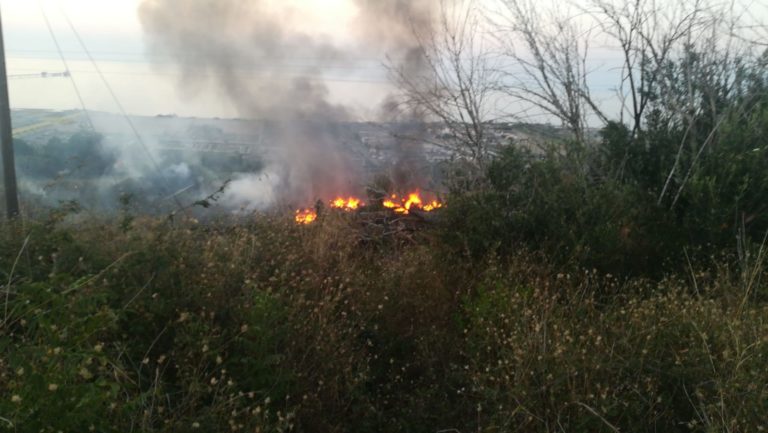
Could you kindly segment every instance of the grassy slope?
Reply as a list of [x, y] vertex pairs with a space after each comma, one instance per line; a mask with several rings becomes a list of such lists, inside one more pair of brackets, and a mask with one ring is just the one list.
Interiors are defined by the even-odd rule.
[[347, 218], [331, 216], [311, 227], [296, 227], [287, 219], [256, 216], [251, 220], [210, 224], [139, 219], [120, 225], [90, 220], [67, 224], [51, 221], [28, 225], [21, 236], [2, 239], [3, 300], [0, 339], [0, 430], [25, 432], [52, 431], [206, 431], [431, 432], [447, 429], [462, 431], [589, 432], [713, 431], [752, 432], [768, 428], [768, 308], [752, 296], [765, 290], [761, 269], [702, 271], [656, 281], [622, 280], [588, 271], [556, 269], [525, 253], [470, 262], [443, 247], [438, 228], [407, 236], [360, 239], [361, 226]]

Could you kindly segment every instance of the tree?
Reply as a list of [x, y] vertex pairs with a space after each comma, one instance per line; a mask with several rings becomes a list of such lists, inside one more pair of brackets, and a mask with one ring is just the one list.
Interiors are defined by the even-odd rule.
[[642, 129], [646, 111], [651, 101], [663, 93], [664, 84], [662, 75], [668, 60], [680, 43], [689, 40], [699, 23], [699, 19], [703, 14], [704, 8], [700, 0], [695, 0], [689, 5], [682, 2], [660, 4], [651, 0], [616, 1], [612, 0], [594, 0], [591, 8], [584, 11], [593, 16], [603, 33], [618, 46], [621, 54], [621, 77], [617, 91], [622, 103], [618, 121], [624, 123], [627, 114], [633, 138], [637, 137]]
[[426, 120], [436, 120], [449, 130], [450, 139], [434, 143], [449, 150], [482, 171], [494, 151], [488, 129], [489, 123], [494, 115], [493, 100], [498, 88], [499, 71], [490, 52], [486, 47], [488, 40], [483, 31], [483, 19], [474, 0], [442, 1], [435, 25], [428, 28], [412, 28], [413, 33], [419, 47], [411, 53], [416, 59], [389, 67], [395, 82], [401, 92], [399, 103]]
[[589, 73], [587, 63], [591, 30], [583, 30], [572, 17], [556, 13], [545, 14], [540, 7], [530, 0], [500, 0], [507, 12], [491, 23], [497, 30], [496, 35], [503, 48], [503, 53], [510, 61], [504, 74], [504, 89], [507, 95], [557, 118], [570, 130], [577, 142], [585, 143], [588, 120], [593, 116], [605, 123], [608, 119], [592, 96], [587, 80]]

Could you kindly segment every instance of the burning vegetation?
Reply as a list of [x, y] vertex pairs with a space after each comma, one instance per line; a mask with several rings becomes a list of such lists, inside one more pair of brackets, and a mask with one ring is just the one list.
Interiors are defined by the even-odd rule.
[[383, 201], [382, 204], [385, 208], [391, 209], [395, 212], [401, 214], [409, 214], [412, 209], [415, 209], [426, 212], [430, 212], [443, 207], [443, 204], [437, 200], [427, 201], [423, 200], [419, 192], [408, 194], [408, 198], [402, 198], [394, 194], [388, 199]]
[[339, 209], [347, 211], [352, 211], [356, 210], [362, 206], [364, 206], [362, 200], [354, 197], [350, 197], [346, 199], [340, 197], [333, 200], [330, 204], [331, 208]]
[[295, 220], [297, 224], [307, 225], [311, 224], [316, 220], [318, 215], [316, 209], [301, 209], [296, 211], [295, 216]]
[[[427, 212], [425, 213], [433, 212], [444, 207], [444, 204], [436, 198], [427, 198], [423, 197], [421, 192], [416, 191], [403, 196], [394, 194], [374, 200], [371, 204], [367, 204], [363, 199], [352, 196], [345, 198], [340, 196], [328, 202], [328, 206], [332, 209], [347, 212], [354, 212], [366, 209], [382, 209], [400, 215], [409, 215], [414, 211]], [[315, 222], [318, 218], [318, 208], [304, 208], [295, 211], [295, 220], [297, 224], [304, 225], [309, 225]]]

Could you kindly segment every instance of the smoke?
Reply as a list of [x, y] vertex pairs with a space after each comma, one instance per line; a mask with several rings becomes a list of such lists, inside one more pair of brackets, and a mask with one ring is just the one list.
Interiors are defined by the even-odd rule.
[[193, 91], [207, 81], [223, 92], [240, 111], [260, 119], [289, 119], [314, 118], [322, 114], [326, 120], [341, 120], [347, 117], [344, 108], [327, 103], [327, 89], [321, 85], [316, 85], [301, 77], [290, 80], [283, 79], [284, 71], [294, 69], [300, 73], [310, 75], [321, 71], [324, 66], [340, 59], [342, 55], [329, 41], [320, 40], [296, 28], [288, 18], [284, 17], [265, 0], [248, 1], [234, 0], [146, 0], [139, 6], [139, 17], [149, 41], [152, 52], [160, 56], [170, 56], [178, 65], [183, 76], [185, 90]]
[[360, 10], [358, 31], [360, 38], [370, 44], [378, 45], [379, 49], [384, 51], [389, 60], [390, 66], [401, 71], [406, 76], [416, 76], [427, 72], [427, 66], [422, 48], [417, 36], [431, 34], [439, 5], [438, 0], [353, 0]]
[[[370, 57], [372, 53], [384, 63], [388, 59], [396, 68], [416, 74], [426, 68], [413, 29], [430, 29], [438, 0], [350, 0], [358, 10], [351, 33], [356, 43], [342, 46], [328, 37], [309, 32], [296, 17], [296, 10], [278, 7], [270, 0], [144, 0], [138, 10], [151, 53], [163, 59], [170, 58], [181, 73], [181, 88], [192, 97], [204, 87], [212, 87], [226, 97], [244, 118], [265, 122], [270, 127], [269, 144], [277, 149], [275, 160], [268, 169], [279, 179], [269, 184], [276, 189], [273, 196], [288, 203], [310, 203], [319, 198], [361, 191], [366, 175], [344, 144], [343, 123], [356, 120], [354, 109], [330, 102], [328, 88], [322, 79], [330, 69], [363, 55]], [[243, 176], [237, 183], [238, 191], [230, 190], [231, 194], [240, 195], [251, 186], [253, 191], [263, 191], [265, 187], [252, 176]], [[382, 118], [393, 120], [392, 110], [382, 110]], [[414, 154], [413, 140], [408, 140], [408, 155]], [[229, 197], [230, 201], [240, 203], [243, 197]]]
[[[361, 37], [369, 43], [376, 44], [386, 53], [388, 67], [397, 78], [409, 80], [420, 80], [431, 75], [433, 71], [429, 67], [422, 44], [433, 35], [435, 21], [441, 5], [440, 0], [355, 0], [355, 4], [360, 8]], [[393, 151], [394, 157], [390, 176], [394, 184], [405, 190], [411, 190], [425, 185], [427, 181], [424, 167], [428, 165], [424, 150], [424, 139], [427, 134], [426, 115], [420, 108], [404, 104], [398, 92], [393, 92], [380, 105], [379, 112], [380, 120], [391, 122], [394, 127], [391, 132], [395, 139]]]
[[265, 209], [274, 203], [277, 198], [273, 195], [277, 186], [273, 180], [274, 178], [267, 173], [259, 175], [253, 174], [243, 174], [239, 175], [230, 183], [228, 192], [222, 199], [222, 204], [228, 208], [248, 212]]

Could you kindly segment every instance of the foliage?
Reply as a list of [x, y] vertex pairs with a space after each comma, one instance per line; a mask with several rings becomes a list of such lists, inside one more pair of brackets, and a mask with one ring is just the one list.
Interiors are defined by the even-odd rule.
[[567, 272], [524, 251], [467, 262], [443, 244], [437, 230], [427, 230], [416, 237], [370, 238], [351, 214], [325, 215], [314, 226], [295, 226], [289, 217], [257, 215], [244, 220], [224, 220], [203, 225], [192, 220], [137, 217], [114, 224], [65, 212], [26, 227], [23, 241], [4, 227], [0, 263], [4, 283], [0, 372], [0, 428], [10, 431], [278, 431], [506, 431], [520, 428], [529, 431], [641, 431], [755, 431], [764, 426], [767, 348], [768, 314], [760, 253], [747, 274], [724, 263], [715, 274], [697, 266], [689, 276], [652, 281], [619, 279], [591, 271]]
[[503, 254], [509, 254], [521, 249], [539, 251], [556, 262], [589, 267], [616, 274], [651, 274], [663, 271], [662, 265], [668, 253], [676, 251], [673, 219], [656, 206], [652, 196], [630, 185], [609, 179], [593, 180], [576, 166], [582, 164], [572, 154], [585, 151], [577, 148], [562, 155], [552, 151], [543, 156], [509, 146], [491, 165], [488, 174], [488, 185], [480, 191], [455, 193], [446, 212], [445, 231], [447, 243], [475, 257], [482, 257], [492, 251]]
[[483, 186], [453, 190], [445, 228], [446, 239], [456, 249], [480, 258], [491, 252], [506, 254], [521, 248], [538, 251], [556, 261], [622, 275], [660, 276], [665, 272], [678, 272], [688, 266], [686, 253], [702, 258], [727, 250], [734, 254], [738, 241], [760, 243], [768, 231], [768, 153], [764, 142], [768, 126], [768, 99], [764, 61], [749, 63], [700, 53], [690, 46], [681, 59], [666, 61], [665, 82], [669, 88], [666, 95], [649, 95], [649, 107], [642, 126], [635, 131], [623, 124], [611, 121], [599, 131], [599, 140], [555, 141], [535, 149], [512, 142], [489, 165]]
[[[381, 234], [354, 213], [321, 212], [314, 225], [298, 226], [289, 215], [253, 215], [198, 223], [184, 209], [168, 218], [150, 218], [133, 213], [142, 179], [120, 197], [121, 216], [116, 223], [85, 215], [77, 202], [66, 202], [42, 219], [3, 227], [0, 249], [2, 316], [0, 332], [0, 430], [20, 432], [96, 431], [174, 432], [179, 431], [335, 432], [358, 431], [427, 432], [441, 431], [612, 432], [749, 432], [765, 430], [768, 407], [768, 291], [765, 280], [768, 185], [768, 102], [765, 70], [739, 61], [709, 56], [690, 47], [679, 60], [666, 56], [653, 72], [663, 76], [664, 95], [642, 87], [643, 119], [630, 126], [611, 121], [597, 135], [579, 128], [572, 138], [529, 149], [512, 142], [492, 159], [442, 166], [452, 188], [447, 204], [424, 229]], [[99, 176], [115, 162], [102, 152], [100, 137], [80, 134], [66, 142], [51, 140], [45, 153], [102, 154], [84, 175]], [[56, 175], [63, 165], [34, 165], [37, 149], [23, 144], [19, 152], [22, 169], [41, 177]], [[208, 157], [207, 164], [248, 169], [255, 161]], [[381, 178], [370, 187], [372, 196], [391, 187]], [[192, 205], [213, 207], [221, 190]]]

